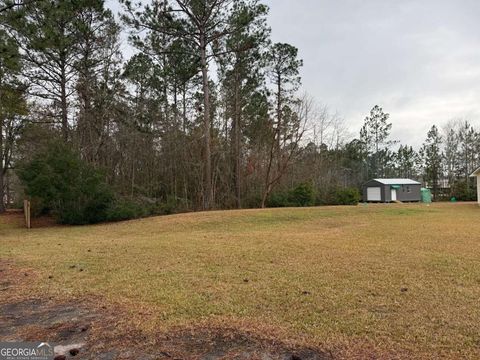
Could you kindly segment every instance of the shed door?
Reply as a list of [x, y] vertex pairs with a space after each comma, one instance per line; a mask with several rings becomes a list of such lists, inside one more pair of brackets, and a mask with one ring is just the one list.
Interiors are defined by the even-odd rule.
[[381, 188], [379, 187], [368, 187], [367, 190], [367, 201], [381, 201]]
[[397, 190], [392, 188], [391, 191], [391, 201], [396, 201], [397, 199]]

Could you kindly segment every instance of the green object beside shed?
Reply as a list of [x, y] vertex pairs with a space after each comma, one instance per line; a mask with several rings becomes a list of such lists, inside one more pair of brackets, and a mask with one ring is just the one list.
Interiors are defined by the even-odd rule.
[[430, 190], [426, 188], [421, 188], [421, 198], [423, 203], [431, 203], [432, 201], [432, 195]]

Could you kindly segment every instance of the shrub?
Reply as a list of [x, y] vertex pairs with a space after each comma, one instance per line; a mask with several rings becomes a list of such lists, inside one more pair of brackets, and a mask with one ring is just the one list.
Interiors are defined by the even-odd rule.
[[361, 199], [361, 195], [358, 189], [356, 188], [351, 187], [347, 188], [337, 188], [334, 193], [334, 199], [335, 205], [357, 205]]
[[270, 195], [267, 201], [267, 207], [300, 207], [313, 206], [315, 202], [315, 191], [313, 187], [310, 183], [303, 183], [298, 185], [294, 188], [288, 191], [278, 191]]
[[323, 189], [317, 194], [316, 203], [318, 205], [354, 205], [358, 204], [361, 199], [361, 195], [358, 189], [353, 187], [342, 188], [336, 187], [331, 187]]
[[316, 205], [354, 205], [358, 204], [361, 198], [360, 192], [356, 187], [344, 188], [332, 187], [320, 189], [317, 193], [311, 183], [303, 183], [298, 185], [294, 188], [288, 191], [279, 191], [271, 194], [267, 202], [267, 207], [304, 207]]
[[148, 210], [140, 204], [133, 201], [127, 199], [119, 198], [114, 201], [110, 206], [107, 211], [106, 221], [121, 221], [130, 219], [143, 217], [149, 215]]
[[152, 198], [140, 197], [134, 199], [126, 198], [117, 198], [111, 205], [107, 213], [107, 221], [119, 221], [150, 216], [153, 215], [167, 215], [187, 211], [189, 208], [187, 203], [183, 199], [172, 196], [168, 196], [165, 201], [158, 201]]
[[470, 182], [470, 186], [467, 186], [467, 184], [465, 180], [462, 179], [460, 180], [455, 181], [452, 187], [452, 196], [449, 197], [454, 197], [457, 199], [455, 200], [464, 201], [476, 201], [477, 199], [475, 186], [473, 180]]
[[320, 188], [316, 195], [315, 201], [315, 205], [319, 206], [330, 205], [334, 204], [335, 202], [335, 192], [336, 188], [329, 187]]
[[310, 206], [314, 205], [315, 201], [315, 191], [313, 187], [310, 183], [304, 183], [300, 184], [290, 191], [288, 199], [291, 206], [297, 206], [301, 207]]
[[27, 163], [20, 165], [18, 175], [24, 186], [26, 194], [32, 198], [35, 208], [34, 213], [52, 212], [60, 223], [69, 224], [87, 224], [105, 221], [107, 217], [107, 213], [113, 201], [113, 195], [100, 172], [80, 159], [79, 155], [66, 145], [59, 143], [54, 143], [49, 145], [47, 149], [38, 153]]
[[271, 194], [267, 200], [266, 205], [268, 207], [286, 207], [290, 206], [289, 197], [287, 192], [283, 192], [279, 191]]
[[177, 212], [180, 206], [178, 199], [174, 196], [168, 196], [165, 202], [160, 203], [160, 213], [163, 214], [168, 215], [173, 214]]

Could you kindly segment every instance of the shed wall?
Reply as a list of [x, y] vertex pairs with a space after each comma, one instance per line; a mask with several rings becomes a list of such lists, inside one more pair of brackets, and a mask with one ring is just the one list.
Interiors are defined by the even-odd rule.
[[391, 200], [391, 196], [390, 185], [384, 185], [382, 184], [383, 197], [383, 201], [386, 202], [390, 202]]
[[[401, 187], [397, 191], [397, 200], [404, 202], [412, 202], [421, 201], [421, 184], [413, 184], [411, 185], [398, 185]], [[391, 185], [386, 185], [378, 182], [374, 180], [371, 180], [364, 184], [363, 189], [363, 201], [367, 201], [367, 187], [381, 187], [381, 202], [391, 202]]]
[[397, 200], [407, 202], [412, 201], [421, 201], [421, 185], [401, 185], [401, 188], [397, 190]]
[[363, 195], [363, 201], [367, 201], [368, 197], [367, 196], [367, 188], [370, 187], [380, 187], [381, 189], [381, 202], [384, 202], [385, 197], [384, 188], [383, 184], [380, 183], [374, 180], [371, 180], [369, 181], [363, 185], [362, 191]]
[[477, 184], [477, 199], [479, 206], [480, 204], [480, 174], [476, 176]]

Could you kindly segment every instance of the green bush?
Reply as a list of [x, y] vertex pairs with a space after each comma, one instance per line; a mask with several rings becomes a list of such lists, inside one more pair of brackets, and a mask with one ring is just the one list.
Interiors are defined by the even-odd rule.
[[313, 187], [310, 183], [303, 183], [298, 185], [294, 188], [288, 191], [279, 191], [272, 193], [269, 197], [267, 201], [267, 207], [300, 207], [313, 206], [315, 203], [315, 191]]
[[174, 196], [168, 196], [165, 202], [161, 202], [159, 206], [160, 212], [160, 214], [167, 215], [173, 214], [179, 212], [183, 208], [185, 204], [179, 199]]
[[349, 188], [339, 188], [335, 190], [334, 195], [334, 205], [357, 205], [361, 199], [361, 195], [358, 189], [356, 188], [351, 187]]
[[470, 185], [471, 186], [467, 186], [466, 180], [462, 179], [460, 180], [456, 180], [453, 185], [452, 188], [452, 195], [449, 197], [454, 197], [459, 201], [476, 201], [477, 199], [477, 194], [475, 186], [473, 179], [471, 180]]
[[349, 187], [345, 188], [333, 187], [329, 187], [323, 189], [317, 193], [316, 204], [319, 205], [354, 205], [358, 204], [361, 199], [361, 194], [357, 188]]
[[266, 204], [267, 207], [274, 207], [272, 208], [281, 207], [286, 207], [290, 206], [289, 197], [288, 193], [286, 192], [282, 192], [278, 191], [271, 194], [268, 198]]
[[315, 191], [313, 187], [310, 183], [304, 183], [297, 186], [289, 192], [288, 201], [289, 199], [290, 206], [296, 206], [300, 207], [313, 206], [315, 202]]
[[126, 199], [116, 199], [107, 210], [107, 221], [121, 221], [126, 220], [143, 217], [150, 215], [148, 209], [140, 204], [130, 200]]
[[113, 200], [113, 195], [100, 172], [80, 159], [79, 155], [66, 145], [59, 143], [53, 143], [45, 150], [37, 154], [27, 163], [20, 165], [18, 172], [19, 177], [23, 184], [27, 195], [32, 198], [35, 207], [34, 213], [52, 212], [59, 222], [65, 224], [88, 224], [100, 222], [107, 220], [107, 214]]
[[335, 203], [335, 192], [336, 188], [329, 187], [326, 187], [319, 189], [316, 194], [315, 203], [318, 206], [331, 205]]
[[111, 205], [107, 212], [107, 221], [119, 221], [150, 216], [153, 215], [168, 215], [189, 210], [188, 206], [183, 199], [170, 196], [164, 201], [156, 201], [155, 199], [145, 198], [138, 198], [134, 199], [124, 198], [117, 198]]

